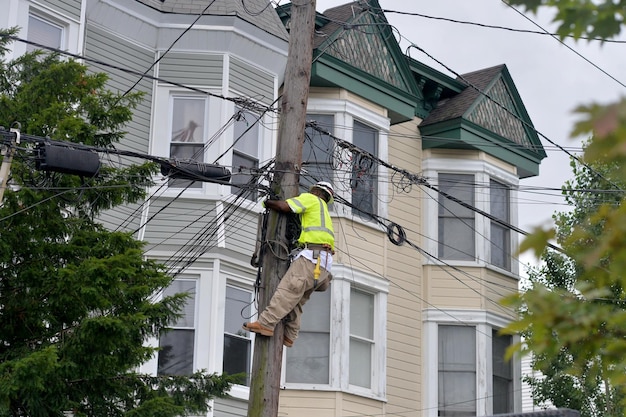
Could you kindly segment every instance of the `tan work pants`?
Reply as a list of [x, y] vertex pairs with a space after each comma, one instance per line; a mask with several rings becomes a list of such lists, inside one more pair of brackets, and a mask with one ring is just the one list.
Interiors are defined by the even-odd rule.
[[[309, 299], [311, 295], [316, 289], [314, 286], [314, 272], [315, 264], [303, 257], [300, 257], [292, 262], [288, 270], [281, 280], [267, 307], [259, 316], [258, 322], [266, 327], [273, 329], [280, 320], [287, 317], [284, 330], [284, 335], [293, 341], [297, 338], [299, 332], [301, 321], [302, 307]], [[318, 290], [325, 290], [332, 278], [331, 274], [323, 268], [320, 268], [321, 273], [318, 279]]]

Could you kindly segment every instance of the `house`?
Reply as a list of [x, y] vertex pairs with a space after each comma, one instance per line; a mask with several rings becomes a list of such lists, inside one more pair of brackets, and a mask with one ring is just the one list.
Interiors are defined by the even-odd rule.
[[[538, 174], [539, 163], [546, 156], [505, 64], [452, 78], [402, 54], [377, 0], [352, 2], [318, 14], [308, 111], [308, 140], [304, 143], [301, 181], [304, 186], [320, 179], [333, 182], [339, 199], [332, 209], [337, 245], [331, 290], [314, 295], [306, 307], [301, 334], [293, 348], [285, 349], [279, 416], [411, 415], [432, 416], [486, 415], [521, 411], [520, 360], [504, 361], [504, 351], [515, 339], [497, 333], [514, 315], [498, 303], [500, 298], [517, 290], [519, 270], [514, 256], [517, 238], [508, 226], [517, 224], [516, 188], [523, 179]], [[2, 23], [24, 27], [23, 38], [85, 56], [88, 66], [109, 73], [111, 89], [145, 92], [122, 147], [153, 155], [221, 164], [233, 170], [233, 185], [196, 182], [160, 177], [144, 204], [112, 212], [101, 220], [109, 226], [133, 231], [147, 243], [146, 255], [163, 262], [177, 278], [168, 292], [188, 291], [193, 295], [173, 330], [152, 343], [161, 347], [160, 354], [143, 366], [142, 371], [160, 374], [185, 374], [197, 369], [228, 373], [250, 372], [254, 336], [240, 328], [255, 312], [254, 288], [258, 271], [249, 264], [257, 239], [260, 192], [255, 184], [266, 183], [267, 166], [276, 152], [277, 106], [287, 58], [290, 4], [274, 9], [268, 0], [198, 2], [191, 0], [9, 0], [9, 12]], [[215, 400], [209, 417], [246, 416], [249, 388], [244, 384], [233, 387], [230, 398]], [[12, 54], [24, 53], [30, 46], [17, 43]]]

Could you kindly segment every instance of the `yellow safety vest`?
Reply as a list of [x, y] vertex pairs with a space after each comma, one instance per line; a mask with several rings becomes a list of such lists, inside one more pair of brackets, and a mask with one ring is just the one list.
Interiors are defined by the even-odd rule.
[[322, 198], [310, 193], [303, 193], [296, 197], [285, 200], [293, 212], [300, 215], [301, 225], [301, 232], [298, 241], [300, 243], [329, 244], [334, 251], [334, 232], [332, 222], [326, 202]]

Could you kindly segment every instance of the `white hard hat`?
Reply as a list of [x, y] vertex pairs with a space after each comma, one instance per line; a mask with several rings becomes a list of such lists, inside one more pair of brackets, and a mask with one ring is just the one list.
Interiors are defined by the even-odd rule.
[[329, 199], [326, 203], [331, 204], [334, 202], [334, 191], [332, 186], [329, 182], [321, 181], [320, 181], [310, 187], [310, 190], [313, 190], [315, 188], [321, 189], [329, 195]]

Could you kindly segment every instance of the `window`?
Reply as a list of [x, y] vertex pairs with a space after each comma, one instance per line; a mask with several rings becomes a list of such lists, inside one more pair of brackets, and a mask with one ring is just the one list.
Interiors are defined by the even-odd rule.
[[[195, 161], [200, 163], [204, 163], [204, 140], [206, 124], [206, 116], [208, 112], [207, 99], [203, 97], [193, 97], [175, 96], [172, 97], [170, 158], [180, 161]], [[169, 186], [176, 188], [202, 188], [202, 182], [176, 179], [169, 179]]]
[[193, 373], [195, 336], [195, 320], [196, 280], [175, 279], [172, 284], [163, 291], [163, 296], [171, 296], [178, 293], [187, 293], [188, 296], [181, 312], [181, 315], [172, 326], [171, 329], [162, 333], [159, 341], [158, 366], [157, 375], [189, 375]]
[[[319, 181], [327, 181], [333, 183], [333, 156], [334, 142], [333, 138], [318, 131], [308, 126], [305, 131], [305, 137], [302, 156], [303, 164], [303, 170], [300, 179], [301, 186], [306, 190], [313, 184]], [[334, 127], [334, 116], [323, 114], [309, 114], [306, 119], [315, 121], [320, 129], [327, 131], [332, 134]]]
[[424, 323], [423, 370], [425, 380], [437, 380], [438, 384], [427, 384], [423, 386], [425, 417], [449, 416], [477, 416], [521, 412], [521, 360], [516, 355], [511, 361], [504, 361], [504, 355], [507, 348], [518, 340], [517, 336], [500, 336], [497, 331], [510, 323], [510, 318], [479, 310], [455, 309], [433, 309], [424, 309], [423, 314]]
[[[440, 258], [448, 260], [462, 260], [475, 261], [475, 221], [474, 212], [440, 193], [438, 200], [438, 253]], [[439, 190], [474, 207], [474, 175], [439, 173]]]
[[513, 413], [513, 370], [511, 361], [505, 360], [506, 349], [512, 344], [512, 340], [511, 336], [505, 335], [499, 335], [497, 330], [492, 330], [492, 358], [493, 380], [493, 414]]
[[[60, 49], [63, 47], [63, 40], [64, 28], [61, 26], [37, 15], [29, 14], [28, 23], [27, 40], [50, 47]], [[29, 44], [27, 46], [27, 52], [31, 52], [39, 48], [33, 45]]]
[[[356, 152], [352, 156], [352, 162], [351, 185], [352, 194], [353, 214], [357, 214], [364, 218], [369, 218], [373, 215], [377, 214], [377, 193], [378, 189], [377, 182], [377, 170], [378, 164], [370, 158]], [[353, 144], [362, 150], [376, 157], [378, 156], [378, 133], [376, 129], [357, 121], [354, 121], [353, 134]]]
[[292, 383], [323, 384], [329, 384], [330, 358], [330, 310], [331, 290], [319, 293], [314, 293], [306, 305], [306, 313], [301, 316], [301, 327], [298, 339], [292, 348], [287, 351], [286, 381]]
[[438, 352], [438, 372], [439, 376], [438, 387], [439, 416], [476, 416], [476, 328], [472, 326], [464, 326], [439, 325]]
[[[511, 269], [510, 229], [494, 221], [491, 221], [490, 229], [491, 253], [491, 264], [507, 270]], [[509, 224], [510, 218], [510, 204], [509, 191], [508, 187], [494, 180], [490, 180], [490, 214], [503, 221]]]
[[223, 372], [230, 375], [245, 373], [245, 380], [244, 385], [249, 386], [250, 382], [251, 364], [251, 353], [252, 343], [250, 333], [241, 329], [241, 317], [251, 317], [251, 305], [252, 295], [250, 291], [228, 285], [226, 286], [226, 294], [224, 326]]
[[240, 114], [234, 124], [234, 137], [232, 171], [231, 183], [241, 187], [231, 187], [231, 193], [236, 194], [242, 193], [245, 199], [256, 201], [257, 197], [257, 190], [254, 171], [259, 165], [259, 128], [258, 115], [247, 111], [239, 110]]
[[374, 338], [374, 295], [353, 288], [351, 291], [350, 304], [350, 336], [349, 359], [350, 363], [349, 370], [349, 380], [350, 384], [370, 389], [371, 385]]
[[380, 278], [338, 265], [333, 265], [333, 279], [330, 289], [324, 292], [314, 293], [305, 306], [299, 337], [292, 348], [286, 349], [285, 382], [289, 388], [313, 390], [319, 389], [340, 391], [372, 398], [385, 399], [386, 359], [384, 352], [386, 348], [386, 306], [388, 283]]

